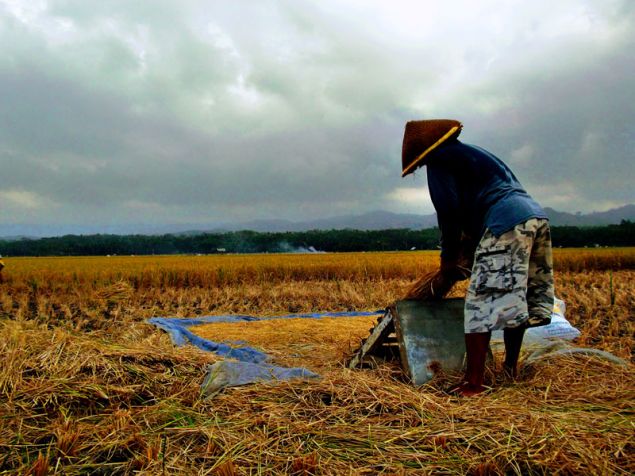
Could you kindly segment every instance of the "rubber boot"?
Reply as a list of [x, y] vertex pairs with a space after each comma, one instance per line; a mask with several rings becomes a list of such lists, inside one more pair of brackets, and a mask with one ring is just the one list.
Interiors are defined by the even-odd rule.
[[484, 333], [465, 333], [466, 352], [467, 356], [466, 372], [463, 381], [448, 390], [450, 393], [462, 396], [471, 396], [479, 394], [486, 390], [483, 384], [484, 380], [485, 367], [485, 363], [490, 342], [491, 332]]
[[525, 331], [525, 327], [517, 328], [504, 329], [505, 358], [503, 367], [505, 376], [513, 380], [518, 376], [518, 361]]

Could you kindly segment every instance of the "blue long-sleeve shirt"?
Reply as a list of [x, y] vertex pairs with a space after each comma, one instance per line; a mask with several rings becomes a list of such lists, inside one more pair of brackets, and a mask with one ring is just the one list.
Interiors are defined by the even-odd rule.
[[544, 211], [523, 188], [510, 169], [499, 159], [489, 152], [479, 147], [452, 140], [431, 153], [427, 162], [427, 176], [430, 195], [436, 211], [442, 238], [442, 258], [450, 260], [457, 258], [462, 232], [470, 237], [475, 246], [487, 227], [496, 237], [531, 218], [548, 218]]

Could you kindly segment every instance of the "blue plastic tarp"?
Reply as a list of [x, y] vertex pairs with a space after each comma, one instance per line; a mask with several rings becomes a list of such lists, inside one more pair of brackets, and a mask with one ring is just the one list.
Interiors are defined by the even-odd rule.
[[245, 315], [228, 315], [206, 316], [195, 318], [168, 318], [156, 317], [150, 318], [148, 322], [167, 332], [176, 345], [181, 346], [189, 343], [199, 348], [233, 360], [225, 360], [214, 364], [209, 367], [205, 380], [202, 387], [205, 394], [209, 396], [214, 394], [226, 387], [273, 380], [286, 380], [294, 378], [317, 378], [319, 375], [305, 368], [288, 368], [274, 365], [268, 362], [270, 356], [249, 346], [233, 347], [227, 343], [214, 341], [200, 337], [191, 331], [189, 327], [211, 323], [225, 323], [248, 322], [277, 319], [309, 318], [316, 319], [327, 317], [354, 317], [382, 315], [385, 310], [372, 311], [292, 314], [259, 318]]

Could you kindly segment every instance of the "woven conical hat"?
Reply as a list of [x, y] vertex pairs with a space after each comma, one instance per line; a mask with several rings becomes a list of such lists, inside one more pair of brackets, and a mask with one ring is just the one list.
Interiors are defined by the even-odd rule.
[[402, 151], [402, 178], [411, 173], [417, 168], [425, 164], [425, 157], [436, 148], [451, 137], [457, 137], [461, 130], [462, 125], [459, 121], [446, 119], [439, 119], [435, 120], [429, 120], [411, 121], [406, 124], [405, 128]]

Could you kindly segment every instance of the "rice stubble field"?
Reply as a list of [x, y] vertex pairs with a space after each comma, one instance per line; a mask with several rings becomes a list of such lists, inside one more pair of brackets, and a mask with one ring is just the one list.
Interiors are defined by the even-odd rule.
[[[176, 348], [165, 334], [145, 322], [148, 317], [223, 314], [278, 315], [291, 313], [380, 309], [400, 298], [414, 279], [438, 265], [438, 252], [258, 255], [50, 258], [8, 258], [0, 286], [0, 474], [260, 474], [635, 474], [635, 379], [633, 349], [635, 305], [635, 249], [628, 249], [555, 250], [556, 294], [567, 303], [567, 318], [583, 332], [576, 345], [606, 350], [629, 362], [625, 367], [591, 356], [563, 356], [523, 366], [517, 382], [501, 378], [499, 354], [487, 375], [494, 391], [474, 399], [451, 398], [442, 391], [455, 376], [441, 376], [419, 389], [406, 383], [394, 362], [373, 369], [350, 371], [343, 364], [373, 323], [373, 317], [209, 325], [199, 331], [215, 340], [244, 341], [265, 351], [280, 365], [303, 365], [321, 374], [321, 379], [253, 385], [230, 389], [206, 401], [199, 392], [206, 366], [219, 358], [189, 346]], [[465, 283], [458, 285], [452, 295], [462, 295]]]

